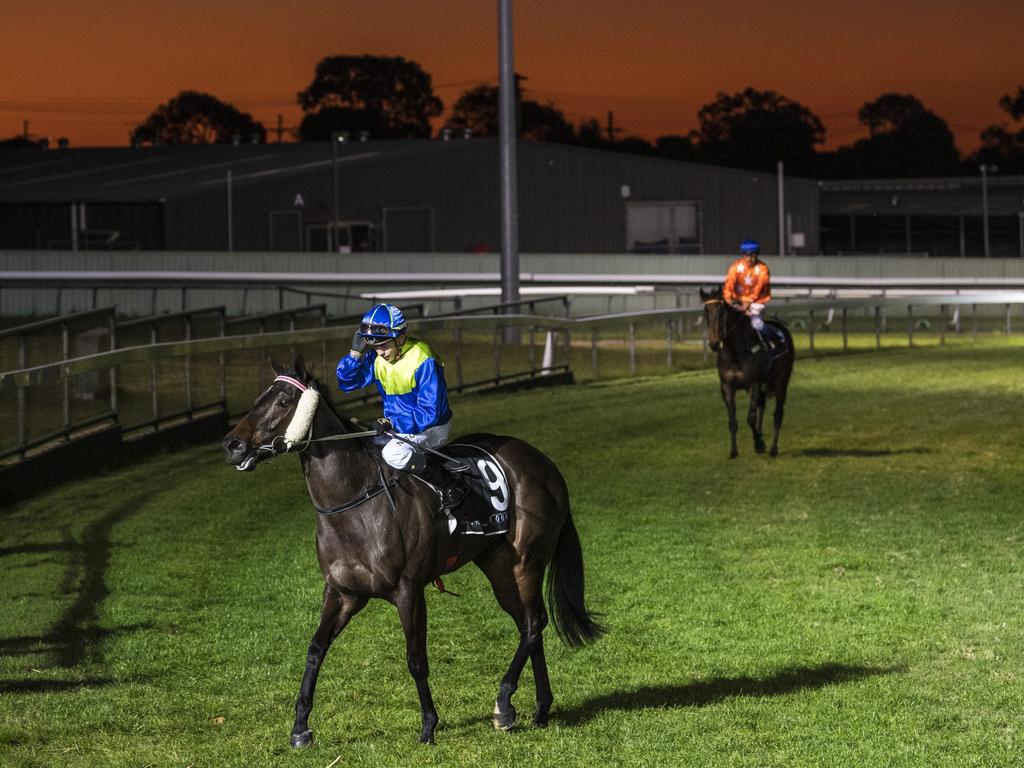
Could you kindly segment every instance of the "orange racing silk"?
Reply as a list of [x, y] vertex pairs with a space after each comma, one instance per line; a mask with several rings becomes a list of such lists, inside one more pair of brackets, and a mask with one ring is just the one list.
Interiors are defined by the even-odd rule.
[[728, 271], [723, 287], [723, 298], [731, 304], [740, 301], [748, 303], [766, 303], [771, 300], [770, 283], [770, 275], [767, 265], [759, 260], [753, 267], [749, 266], [746, 258], [740, 258], [733, 262]]

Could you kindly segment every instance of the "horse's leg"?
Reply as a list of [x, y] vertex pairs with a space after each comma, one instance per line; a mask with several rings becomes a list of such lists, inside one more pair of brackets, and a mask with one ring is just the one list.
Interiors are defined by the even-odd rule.
[[737, 429], [735, 394], [735, 389], [724, 381], [721, 381], [721, 391], [722, 397], [727, 409], [730, 435], [730, 458], [735, 458], [738, 454], [736, 439]]
[[520, 635], [519, 642], [510, 664], [500, 683], [492, 720], [495, 727], [502, 730], [510, 730], [516, 722], [516, 712], [511, 700], [517, 688], [526, 661], [530, 659], [533, 665], [537, 702], [533, 723], [539, 726], [546, 725], [551, 704], [553, 700], [542, 642], [542, 632], [548, 622], [542, 599], [543, 565], [536, 562], [514, 564], [515, 555], [510, 548], [495, 548], [484, 558], [476, 561], [489, 580], [499, 604], [515, 621]]
[[408, 669], [416, 684], [421, 711], [422, 727], [420, 737], [420, 743], [434, 743], [434, 732], [438, 721], [438, 717], [433, 701], [428, 680], [429, 671], [426, 642], [427, 622], [425, 597], [422, 586], [418, 586], [403, 578], [399, 587], [396, 604], [406, 639]]
[[750, 400], [747, 421], [752, 431], [755, 451], [759, 454], [765, 452], [765, 444], [763, 438], [762, 424], [766, 397], [760, 386], [755, 384], [750, 390]]
[[770, 452], [770, 456], [775, 457], [778, 455], [778, 444], [780, 431], [784, 413], [784, 406], [786, 398], [786, 388], [784, 385], [776, 396], [776, 402], [773, 419], [774, 427], [774, 432]]
[[290, 741], [292, 747], [306, 747], [312, 742], [312, 732], [308, 725], [308, 718], [312, 710], [315, 688], [320, 667], [333, 641], [356, 613], [364, 607], [367, 601], [366, 597], [343, 595], [332, 589], [329, 585], [325, 585], [320, 622], [308, 648], [305, 668], [296, 705], [296, 715]]
[[536, 727], [546, 727], [548, 723], [548, 716], [553, 700], [543, 644], [543, 633], [539, 631], [531, 656], [531, 664], [534, 676], [537, 704], [533, 721]]

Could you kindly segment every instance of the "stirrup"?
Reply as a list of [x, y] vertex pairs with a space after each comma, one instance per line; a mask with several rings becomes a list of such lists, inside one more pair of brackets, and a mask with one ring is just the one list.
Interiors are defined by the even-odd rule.
[[442, 508], [449, 512], [460, 504], [465, 499], [468, 494], [468, 488], [462, 484], [457, 482], [438, 489]]

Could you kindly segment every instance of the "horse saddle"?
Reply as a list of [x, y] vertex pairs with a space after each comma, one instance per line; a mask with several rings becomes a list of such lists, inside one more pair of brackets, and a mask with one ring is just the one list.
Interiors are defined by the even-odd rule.
[[469, 492], [461, 503], [451, 511], [458, 524], [454, 532], [471, 535], [495, 535], [505, 533], [509, 530], [509, 521], [511, 510], [510, 486], [503, 468], [489, 452], [479, 447], [463, 444], [450, 444], [443, 449], [445, 454], [454, 460], [445, 465], [447, 471], [455, 471], [468, 487]]
[[761, 335], [762, 342], [759, 342], [751, 351], [755, 353], [762, 351], [767, 352], [770, 360], [774, 360], [786, 354], [789, 350], [786, 338], [781, 327], [770, 320], [764, 323]]

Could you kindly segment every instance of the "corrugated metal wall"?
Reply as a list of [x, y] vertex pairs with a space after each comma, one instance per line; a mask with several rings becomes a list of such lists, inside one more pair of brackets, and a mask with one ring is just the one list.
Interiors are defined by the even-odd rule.
[[[526, 141], [520, 145], [520, 174], [521, 250], [541, 252], [573, 251], [621, 253], [626, 249], [625, 212], [627, 201], [695, 200], [701, 203], [704, 253], [732, 252], [747, 236], [760, 240], [766, 253], [777, 251], [778, 216], [776, 176], [640, 156], [580, 149]], [[813, 252], [818, 248], [818, 193], [816, 181], [795, 178], [785, 180], [786, 209], [792, 214], [793, 229], [807, 234], [806, 250]], [[623, 185], [628, 186], [628, 197], [623, 197]], [[572, 246], [577, 242], [584, 244], [582, 248]]]
[[[626, 201], [699, 200], [703, 218], [703, 252], [730, 252], [747, 236], [761, 240], [766, 252], [777, 250], [778, 228], [776, 178], [772, 175], [536, 142], [521, 142], [519, 149], [520, 250], [524, 252], [566, 252], [621, 253], [626, 247]], [[433, 249], [441, 253], [500, 249], [498, 144], [495, 140], [476, 139], [453, 142], [449, 151], [419, 155], [379, 156], [368, 160], [339, 162], [339, 217], [344, 220], [367, 220], [381, 224], [384, 208], [426, 208], [433, 212]], [[331, 170], [312, 172], [233, 184], [234, 250], [262, 250], [270, 247], [270, 212], [301, 210], [304, 224], [332, 219], [333, 181]], [[166, 202], [167, 248], [172, 249], [227, 249], [227, 204], [226, 183], [194, 197]], [[786, 209], [792, 214], [793, 229], [807, 234], [806, 251], [818, 250], [818, 189], [815, 181], [794, 178], [785, 180]], [[304, 200], [301, 209], [293, 205], [299, 194]], [[623, 197], [623, 185], [629, 188], [629, 197]]]

